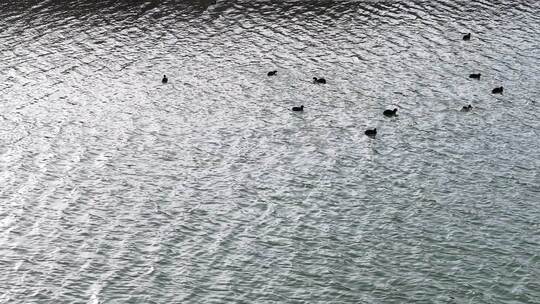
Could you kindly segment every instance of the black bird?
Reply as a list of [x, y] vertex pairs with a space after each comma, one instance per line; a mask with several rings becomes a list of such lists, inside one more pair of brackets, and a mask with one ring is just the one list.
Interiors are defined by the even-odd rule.
[[278, 71], [271, 71], [267, 73], [267, 76], [275, 76], [277, 72]]
[[296, 106], [292, 108], [292, 111], [302, 111], [304, 110], [304, 106], [302, 105], [299, 107]]
[[492, 90], [492, 94], [501, 94], [502, 96], [503, 92], [503, 87], [501, 86], [502, 87], [497, 87]]
[[393, 117], [397, 116], [397, 111], [398, 109], [396, 108], [392, 110], [385, 110], [383, 113], [384, 116], [389, 117]]
[[461, 110], [463, 112], [467, 112], [471, 111], [473, 107], [471, 107], [473, 106], [469, 104], [468, 106], [463, 106]]
[[320, 78], [314, 77], [313, 78], [314, 83], [326, 84], [326, 80], [324, 78]]
[[469, 33], [465, 35], [464, 34], [463, 39], [465, 41], [469, 41], [471, 37], [471, 33]]
[[162, 84], [163, 82], [164, 84], [168, 82], [168, 77], [167, 79], [166, 75], [164, 75], [162, 80]]
[[375, 137], [377, 133], [376, 128], [372, 129], [369, 129], [365, 131], [365, 135], [369, 136], [370, 137]]
[[471, 74], [470, 73], [469, 78], [476, 79], [480, 79], [481, 75], [480, 73], [474, 74], [475, 73]]

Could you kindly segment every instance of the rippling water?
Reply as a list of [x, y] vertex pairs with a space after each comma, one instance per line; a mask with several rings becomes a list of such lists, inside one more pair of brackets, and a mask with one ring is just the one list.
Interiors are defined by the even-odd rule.
[[[538, 105], [540, 97], [540, 1], [269, 1], [147, 1], [48, 1], [0, 3], [0, 303], [536, 303], [540, 297], [540, 129]], [[383, 109], [398, 107], [398, 118], [383, 118]], [[377, 127], [377, 139], [366, 138], [363, 130]], [[311, 84], [311, 77], [326, 77], [327, 85]], [[504, 95], [491, 95], [491, 88], [504, 85]], [[305, 113], [291, 113], [291, 106], [305, 105]], [[468, 73], [483, 73], [480, 81], [468, 79]], [[474, 110], [465, 114], [458, 109], [472, 103]], [[167, 85], [160, 84], [163, 73], [170, 77]], [[276, 68], [277, 76], [268, 78], [265, 73]], [[471, 42], [460, 38], [471, 31]]]

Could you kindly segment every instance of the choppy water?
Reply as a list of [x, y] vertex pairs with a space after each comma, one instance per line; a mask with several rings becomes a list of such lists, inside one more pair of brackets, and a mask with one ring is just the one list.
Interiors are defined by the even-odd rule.
[[[154, 1], [51, 1], [5, 1], [0, 3], [0, 303], [537, 303], [540, 298], [540, 148], [539, 131], [540, 1], [220, 1], [208, 7], [208, 2]], [[397, 119], [383, 118], [383, 109], [399, 107]], [[362, 132], [374, 126], [379, 131], [376, 139], [367, 138]], [[313, 85], [310, 78], [324, 76], [328, 85]], [[290, 107], [304, 104], [307, 110], [301, 114], [291, 112]], [[491, 95], [491, 89], [503, 84], [505, 95]], [[483, 73], [480, 82], [466, 78], [472, 72]], [[475, 106], [471, 113], [458, 112], [467, 103]], [[160, 84], [163, 73], [171, 79], [167, 85]], [[276, 77], [265, 76], [272, 69], [279, 70]], [[471, 31], [471, 42], [460, 38]]]

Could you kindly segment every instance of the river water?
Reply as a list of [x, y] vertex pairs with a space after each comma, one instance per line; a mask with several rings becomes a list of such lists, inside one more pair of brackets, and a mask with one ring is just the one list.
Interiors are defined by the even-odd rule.
[[[435, 1], [415, 0], [391, 1], [222, 1], [83, 1], [0, 1], [0, 303], [524, 303], [540, 303], [540, 113], [540, 1], [526, 0]], [[398, 107], [398, 118], [385, 118], [381, 111]], [[364, 136], [366, 128], [378, 128], [376, 139]], [[326, 77], [327, 85], [312, 84], [312, 77]], [[291, 112], [291, 106], [305, 105], [304, 113]], [[490, 93], [497, 86], [504, 86], [503, 96]], [[469, 79], [469, 73], [482, 73], [481, 80]], [[473, 111], [458, 111], [470, 103]], [[170, 83], [160, 83], [165, 73]], [[471, 41], [461, 40], [470, 31]], [[265, 74], [277, 69], [274, 78]]]

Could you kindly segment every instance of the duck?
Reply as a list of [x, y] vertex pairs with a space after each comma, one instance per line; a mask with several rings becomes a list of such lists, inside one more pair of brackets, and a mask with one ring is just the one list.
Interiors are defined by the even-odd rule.
[[476, 79], [480, 79], [481, 75], [480, 73], [474, 74], [475, 73], [471, 74], [470, 73], [469, 78]]
[[397, 110], [399, 109], [395, 108], [392, 110], [388, 110], [388, 109], [383, 112], [383, 115], [387, 117], [393, 117], [397, 116]]
[[315, 83], [326, 84], [326, 80], [323, 78], [321, 78], [313, 77], [313, 82]]
[[275, 71], [271, 71], [267, 73], [267, 76], [271, 77], [269, 76], [275, 76], [277, 73], [277, 71], [273, 70]]
[[497, 87], [492, 90], [492, 94], [501, 94], [502, 96], [503, 92], [503, 87], [501, 86], [502, 87]]
[[168, 79], [165, 74], [162, 79], [162, 83], [164, 83], [164, 84], [168, 82]]
[[471, 107], [473, 106], [469, 104], [468, 106], [463, 106], [461, 110], [461, 112], [467, 112], [471, 111], [473, 107]]
[[292, 107], [292, 111], [303, 111], [304, 109], [304, 105], [301, 105], [299, 108], [298, 106]]
[[376, 128], [372, 129], [369, 129], [365, 131], [365, 135], [369, 136], [370, 137], [375, 137], [377, 133]]
[[467, 34], [463, 36], [463, 40], [465, 41], [469, 41], [471, 37], [471, 33], [467, 33]]

